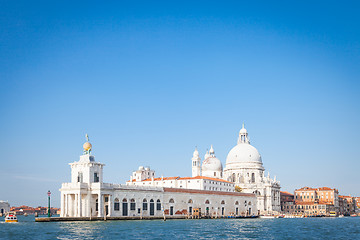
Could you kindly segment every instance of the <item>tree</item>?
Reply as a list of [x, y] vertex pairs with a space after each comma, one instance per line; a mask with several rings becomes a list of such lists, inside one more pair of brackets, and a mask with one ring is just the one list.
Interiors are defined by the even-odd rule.
[[235, 186], [235, 192], [242, 192], [243, 190], [241, 187], [237, 186]]

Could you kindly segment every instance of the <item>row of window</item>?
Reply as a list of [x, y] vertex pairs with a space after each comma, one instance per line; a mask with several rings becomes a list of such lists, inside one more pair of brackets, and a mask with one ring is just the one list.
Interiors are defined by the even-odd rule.
[[[120, 209], [120, 203], [118, 199], [115, 199], [114, 204], [114, 211], [119, 211]], [[130, 210], [136, 210], [136, 204], [134, 199], [131, 199], [130, 202]], [[148, 204], [146, 199], [143, 200], [143, 205], [142, 209], [145, 211], [148, 210]], [[156, 210], [160, 211], [161, 209], [161, 201], [158, 199], [156, 203]], [[127, 209], [127, 200], [125, 199], [123, 199], [123, 208], [126, 207]], [[152, 198], [150, 201], [150, 204], [154, 204], [154, 200]]]
[[[135, 203], [135, 199], [131, 199], [130, 202], [130, 210], [135, 210], [136, 206]], [[143, 199], [143, 210], [147, 210], [147, 198]], [[160, 207], [159, 211], [161, 208], [161, 202], [159, 198], [156, 202], [159, 207], [160, 205]], [[119, 205], [119, 203], [120, 203], [118, 198], [117, 197], [114, 201], [114, 203]], [[251, 201], [247, 203], [247, 201], [244, 201], [244, 205], [251, 205]], [[169, 201], [169, 203], [175, 203], [174, 199], [171, 198]], [[127, 203], [128, 202], [126, 198], [125, 197], [122, 201], [123, 203]], [[193, 200], [189, 198], [188, 203], [193, 203]], [[210, 204], [210, 201], [206, 199], [205, 204]], [[154, 200], [152, 199], [151, 198], [150, 203], [154, 203]], [[225, 201], [223, 200], [222, 199], [221, 204], [225, 204]], [[237, 201], [236, 200], [235, 205], [239, 205], [239, 202]], [[108, 197], [105, 197], [105, 202], [107, 202], [106, 199]], [[131, 207], [132, 206], [134, 207]]]

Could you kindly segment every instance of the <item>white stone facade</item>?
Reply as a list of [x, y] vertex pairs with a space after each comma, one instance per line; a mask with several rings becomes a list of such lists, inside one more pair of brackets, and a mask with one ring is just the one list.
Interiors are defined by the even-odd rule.
[[[251, 145], [247, 131], [244, 127], [240, 131], [238, 140], [236, 146], [232, 148], [228, 154], [226, 161], [226, 166], [224, 170], [221, 161], [215, 156], [215, 152], [213, 146], [206, 152], [203, 163], [196, 148], [192, 158], [192, 178], [185, 178], [189, 180], [184, 182], [184, 178], [177, 177], [155, 178], [155, 171], [152, 172], [153, 177], [137, 179], [131, 177], [127, 185], [148, 186], [158, 186], [165, 187], [220, 191], [235, 191], [235, 185], [241, 188], [243, 193], [253, 193], [257, 195], [257, 200], [258, 208], [262, 214], [269, 214], [281, 211], [280, 200], [280, 182], [275, 179], [271, 179], [269, 175], [265, 177], [265, 169], [263, 165], [261, 157], [257, 149]], [[148, 176], [142, 167], [142, 174], [139, 169], [132, 174], [137, 174], [143, 176]], [[209, 182], [205, 178], [211, 179]]]
[[[149, 216], [160, 217], [168, 215], [186, 215], [190, 216], [195, 208], [200, 210], [202, 216], [249, 216], [258, 214], [255, 194], [237, 193], [233, 191], [234, 184], [221, 179], [211, 179], [206, 177], [174, 179], [178, 185], [180, 183], [179, 188], [170, 187], [172, 188], [153, 186], [154, 181], [141, 181], [152, 183], [144, 186], [103, 183], [103, 170], [104, 164], [95, 161], [95, 157], [89, 154], [91, 149], [88, 149], [78, 162], [70, 163], [71, 169], [71, 182], [62, 184], [61, 190], [61, 217], [105, 217], [135, 216], [142, 217]], [[222, 186], [227, 191], [215, 191], [218, 186]], [[139, 175], [133, 175], [135, 181], [142, 173], [138, 172]], [[198, 185], [207, 190], [199, 190]], [[151, 174], [151, 171], [148, 167], [147, 171]], [[223, 185], [216, 185], [219, 183]]]
[[265, 177], [265, 170], [263, 166], [261, 157], [256, 148], [250, 145], [247, 131], [243, 126], [239, 134], [238, 144], [233, 148], [232, 148], [227, 157], [226, 162], [226, 166], [224, 170], [224, 178], [229, 181], [233, 182], [242, 189], [243, 192], [248, 193], [255, 193], [257, 196], [257, 202], [258, 208], [262, 214], [266, 214], [281, 211], [280, 198], [280, 182], [276, 180], [276, 176], [272, 180], [269, 175]]
[[6, 201], [1, 201], [0, 199], [0, 214], [4, 215], [8, 212], [10, 211], [10, 204]]
[[198, 176], [196, 177], [170, 177], [154, 178], [146, 179], [142, 181], [134, 181], [136, 180], [129, 181], [125, 184], [132, 186], [151, 186], [158, 187], [179, 188], [191, 189], [202, 190], [218, 191], [231, 192], [235, 192], [235, 187], [234, 183], [221, 179], [212, 178], [208, 177]]

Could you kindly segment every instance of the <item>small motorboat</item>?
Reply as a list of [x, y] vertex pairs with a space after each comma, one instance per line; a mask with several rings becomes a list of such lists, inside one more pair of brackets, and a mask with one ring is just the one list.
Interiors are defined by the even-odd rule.
[[343, 215], [342, 214], [337, 217], [342, 218], [345, 216]]
[[18, 222], [18, 220], [14, 212], [9, 212], [6, 214], [5, 221], [6, 222]]
[[269, 215], [261, 215], [258, 217], [262, 218], [271, 219], [275, 218], [275, 216]]

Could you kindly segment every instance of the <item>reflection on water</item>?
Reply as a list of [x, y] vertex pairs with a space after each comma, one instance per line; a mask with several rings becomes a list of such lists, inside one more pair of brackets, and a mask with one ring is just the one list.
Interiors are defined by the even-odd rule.
[[19, 216], [19, 222], [14, 224], [3, 223], [4, 219], [0, 217], [0, 239], [97, 239], [194, 239], [301, 239], [360, 239], [360, 217], [356, 218], [319, 218], [297, 219], [213, 219], [191, 220], [169, 220], [165, 222], [160, 220], [142, 221], [119, 221], [77, 222], [66, 222], [36, 223], [33, 216]]

